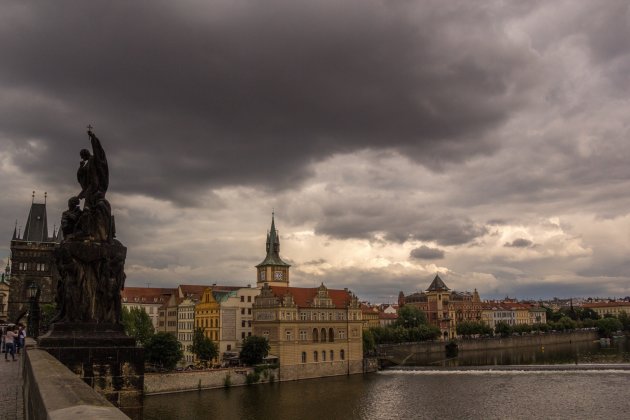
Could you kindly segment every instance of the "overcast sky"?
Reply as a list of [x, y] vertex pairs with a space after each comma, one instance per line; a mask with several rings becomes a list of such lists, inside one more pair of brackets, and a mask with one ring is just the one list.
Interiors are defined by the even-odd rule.
[[23, 228], [34, 189], [39, 203], [47, 191], [50, 230], [70, 197], [80, 191], [76, 176], [80, 149], [90, 146], [84, 127], [92, 123], [107, 152], [110, 168], [109, 199], [116, 217], [118, 237], [128, 248], [127, 285], [175, 286], [181, 283], [255, 285], [255, 265], [264, 259], [266, 235], [274, 208], [283, 258], [292, 265], [292, 286], [348, 287], [362, 298], [374, 302], [394, 302], [399, 291], [409, 293], [426, 289], [437, 271], [452, 290], [478, 290], [482, 298], [511, 297], [630, 296], [630, 10], [627, 0], [511, 1], [270, 0], [86, 1], [0, 1], [0, 189], [3, 193], [0, 208], [0, 258], [6, 261], [15, 220]]

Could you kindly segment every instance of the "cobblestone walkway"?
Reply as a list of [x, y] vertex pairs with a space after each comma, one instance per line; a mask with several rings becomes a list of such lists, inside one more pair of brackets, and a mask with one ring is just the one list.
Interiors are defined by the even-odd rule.
[[22, 384], [23, 380], [22, 375], [22, 351], [20, 355], [16, 354], [16, 362], [11, 361], [11, 356], [8, 354], [8, 362], [4, 362], [5, 353], [0, 353], [0, 419], [5, 420], [24, 420], [24, 414]]

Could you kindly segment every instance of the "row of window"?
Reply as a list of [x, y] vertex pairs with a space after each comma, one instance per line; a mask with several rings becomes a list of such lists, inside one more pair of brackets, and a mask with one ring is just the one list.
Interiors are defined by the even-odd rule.
[[196, 323], [197, 327], [201, 327], [218, 328], [219, 326], [219, 319], [215, 318], [210, 319], [204, 318], [206, 319], [198, 319]]
[[49, 252], [45, 252], [25, 251], [13, 251], [12, 256], [15, 257], [47, 257], [51, 255]]
[[244, 319], [241, 323], [241, 326], [244, 328], [247, 324], [247, 327], [251, 327], [252, 321], [250, 320], [247, 321], [247, 323]]
[[20, 271], [47, 271], [48, 269], [48, 264], [42, 263], [28, 263], [22, 262], [17, 264], [17, 270]]
[[[337, 330], [337, 334], [335, 334], [335, 330], [332, 327], [327, 330], [323, 327], [320, 331], [316, 327], [312, 331], [310, 339], [314, 342], [334, 342], [336, 335], [338, 339], [346, 339], [346, 330]], [[299, 341], [305, 341], [309, 340], [307, 330], [299, 330]], [[285, 332], [285, 337], [286, 341], [293, 341], [293, 331], [288, 328]], [[262, 333], [263, 337], [269, 339], [269, 330], [264, 330]], [[353, 337], [357, 334], [356, 330], [353, 330]]]
[[194, 311], [185, 312], [181, 311], [178, 314], [178, 318], [181, 319], [194, 319]]
[[179, 333], [178, 335], [178, 339], [181, 341], [192, 341], [193, 339], [193, 333]]
[[[247, 308], [247, 314], [250, 315], [252, 314], [252, 310], [251, 308]], [[241, 308], [241, 314], [244, 315], [245, 313], [245, 308]]]
[[[312, 358], [312, 362], [319, 362], [320, 360], [323, 362], [327, 361], [327, 354], [326, 350], [322, 350], [321, 352], [313, 351]], [[335, 361], [334, 350], [330, 350], [328, 353], [328, 361]], [[301, 362], [304, 363], [308, 362], [307, 356], [307, 352], [302, 352], [301, 357]], [[339, 359], [343, 361], [345, 358], [345, 352], [343, 349], [339, 351]]]
[[178, 327], [180, 330], [184, 330], [184, 329], [188, 330], [192, 330], [194, 326], [192, 321], [188, 322], [179, 322]]
[[[247, 296], [247, 302], [252, 302], [252, 296]], [[240, 296], [240, 300], [241, 302], [245, 302], [245, 296]]]

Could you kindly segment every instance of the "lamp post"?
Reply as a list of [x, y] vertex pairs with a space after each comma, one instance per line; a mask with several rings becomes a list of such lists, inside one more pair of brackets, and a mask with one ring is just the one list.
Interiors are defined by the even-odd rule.
[[28, 325], [27, 329], [29, 334], [35, 339], [39, 338], [38, 337], [39, 331], [39, 322], [40, 314], [39, 301], [40, 289], [38, 285], [33, 282], [28, 286], [27, 291], [27, 295], [29, 299], [30, 306], [29, 307], [29, 314], [27, 323]]

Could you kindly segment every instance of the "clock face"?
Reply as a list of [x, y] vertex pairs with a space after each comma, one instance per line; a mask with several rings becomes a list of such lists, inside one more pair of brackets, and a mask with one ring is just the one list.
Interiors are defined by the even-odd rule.
[[277, 280], [282, 280], [283, 278], [283, 272], [279, 271], [275, 271], [274, 274], [274, 279]]

